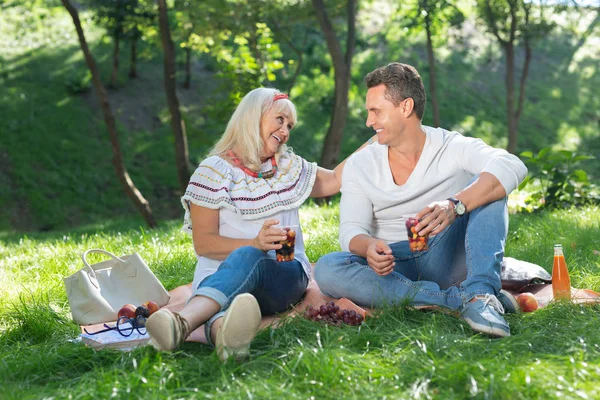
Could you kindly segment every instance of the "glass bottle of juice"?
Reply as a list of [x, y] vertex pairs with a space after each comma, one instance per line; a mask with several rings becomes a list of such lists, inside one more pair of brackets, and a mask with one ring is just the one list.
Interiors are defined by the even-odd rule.
[[563, 252], [562, 245], [556, 244], [554, 247], [554, 258], [552, 274], [552, 281], [553, 297], [556, 299], [571, 299], [571, 288], [570, 279], [567, 268]]

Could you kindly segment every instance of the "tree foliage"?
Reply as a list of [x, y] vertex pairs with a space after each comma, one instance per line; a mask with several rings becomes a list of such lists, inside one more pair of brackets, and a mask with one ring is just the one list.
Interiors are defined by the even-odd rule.
[[135, 66], [137, 57], [136, 52], [136, 46], [137, 42], [141, 37], [144, 30], [154, 21], [156, 14], [156, 8], [154, 4], [148, 0], [84, 0], [83, 4], [87, 6], [93, 13], [93, 19], [99, 25], [104, 27], [113, 40], [114, 47], [113, 56], [113, 68], [110, 85], [116, 88], [120, 61], [119, 57], [121, 40], [128, 40], [131, 44], [131, 64], [129, 76], [134, 77], [137, 75]]
[[520, 157], [524, 158], [530, 172], [526, 179], [520, 184], [519, 189], [528, 188], [528, 195], [525, 201], [525, 210], [534, 211], [546, 208], [568, 208], [572, 206], [580, 206], [600, 203], [600, 188], [591, 182], [587, 172], [581, 168], [581, 162], [586, 160], [593, 159], [594, 157], [567, 150], [553, 150], [550, 146], [542, 149], [536, 154], [530, 151], [522, 152]]
[[456, 6], [456, 2], [451, 0], [412, 0], [401, 3], [395, 18], [399, 20], [399, 23], [414, 32], [422, 32], [429, 27], [433, 40], [433, 44], [437, 47], [445, 44], [448, 38], [448, 30], [451, 28], [456, 28], [461, 26], [465, 19], [463, 12]]
[[179, 47], [210, 55], [216, 64], [214, 68], [224, 84], [222, 91], [228, 93], [226, 102], [229, 106], [220, 103], [213, 108], [214, 113], [221, 109], [226, 114], [230, 113], [233, 105], [237, 104], [245, 93], [258, 86], [267, 85], [276, 79], [275, 71], [283, 68], [282, 55], [278, 42], [274, 38], [273, 32], [265, 21], [265, 13], [269, 4], [254, 0], [240, 0], [217, 1], [183, 2], [177, 6], [177, 22]]
[[[168, 21], [175, 47], [176, 88], [181, 101], [181, 120], [187, 124], [192, 160], [201, 158], [219, 135], [242, 95], [256, 86], [273, 86], [290, 93], [301, 116], [291, 143], [299, 154], [314, 162], [321, 154], [347, 156], [373, 132], [364, 126], [364, 74], [394, 59], [414, 65], [424, 74], [431, 111], [433, 83], [428, 79], [423, 39], [429, 27], [441, 91], [443, 126], [483, 139], [496, 146], [504, 143], [507, 129], [513, 131], [521, 116], [519, 151], [527, 149], [538, 150], [558, 142], [571, 152], [586, 147], [590, 154], [597, 154], [598, 100], [593, 89], [598, 86], [597, 55], [593, 47], [600, 24], [597, 6], [578, 7], [569, 3], [560, 7], [526, 1], [508, 0], [479, 0], [479, 20], [496, 45], [472, 30], [472, 3], [459, 2], [470, 18], [464, 29], [448, 29], [461, 18], [454, 13], [452, 0], [361, 0], [357, 19], [355, 56], [348, 70], [348, 111], [342, 123], [329, 119], [337, 105], [334, 60], [311, 0], [167, 0], [169, 7]], [[93, 136], [97, 121], [80, 110], [97, 115], [91, 93], [84, 93], [94, 79], [80, 57], [74, 56], [72, 26], [58, 0], [7, 0], [0, 5], [0, 31], [5, 39], [0, 49], [0, 81], [5, 89], [0, 98], [0, 107], [11, 117], [0, 123], [4, 144], [8, 142], [8, 172], [13, 182], [26, 182], [31, 157], [51, 164], [94, 141], [78, 138], [78, 131], [67, 140], [68, 124], [58, 130], [51, 122], [52, 117], [82, 129], [84, 120], [91, 125], [84, 129]], [[158, 20], [147, 18], [156, 15], [156, 0], [78, 0], [75, 6], [80, 10], [93, 55], [103, 62], [98, 69], [101, 76], [110, 76], [112, 35], [119, 31], [122, 60], [138, 38], [142, 80], [119, 82], [123, 90], [110, 93], [115, 109], [115, 122], [124, 146], [124, 160], [139, 187], [157, 206], [157, 216], [174, 218], [180, 210], [171, 206], [178, 193], [171, 154], [173, 138], [169, 132], [167, 104], [161, 92], [161, 49]], [[55, 221], [89, 221], [120, 202], [112, 185], [91, 179], [82, 161], [74, 159], [65, 169], [75, 172], [68, 180], [55, 170], [36, 200], [32, 186], [5, 184], [14, 191], [2, 196], [15, 204], [29, 204], [38, 227], [59, 226]], [[322, 0], [342, 54], [348, 42], [347, 1]], [[12, 151], [24, 136], [36, 131], [29, 141], [41, 144], [47, 135], [59, 145], [53, 152], [27, 154], [27, 150]], [[80, 203], [61, 198], [61, 204], [69, 204], [68, 219], [62, 214], [51, 215], [51, 206], [41, 199], [50, 198], [62, 182], [66, 192]], [[506, 71], [513, 71], [512, 107], [506, 107], [510, 121], [501, 114], [504, 90], [498, 84]], [[322, 151], [327, 129], [343, 126], [343, 139], [332, 144], [332, 151]], [[550, 18], [560, 26], [537, 45], [534, 39], [545, 34], [544, 25], [530, 25]], [[184, 58], [194, 76], [192, 91], [182, 92]], [[590, 183], [597, 177], [598, 159], [581, 161], [581, 169], [588, 169]], [[535, 52], [530, 69], [540, 72], [530, 77], [524, 92], [527, 70], [523, 62]], [[504, 52], [506, 68], [489, 55], [496, 46]], [[120, 15], [114, 7], [127, 5], [124, 16]], [[11, 215], [28, 215], [15, 206]], [[485, 25], [486, 13], [492, 17], [493, 24]], [[93, 5], [113, 6], [104, 12]], [[95, 215], [87, 208], [91, 203], [98, 211]], [[105, 158], [99, 151], [95, 160]], [[57, 113], [45, 110], [52, 105]], [[42, 92], [48, 98], [38, 101]], [[430, 125], [430, 112], [424, 121]], [[93, 151], [85, 150], [87, 160]], [[574, 178], [585, 177], [578, 171]], [[93, 193], [85, 197], [78, 192]]]
[[545, 35], [556, 25], [546, 18], [545, 12], [552, 12], [548, 1], [542, 0], [538, 2], [521, 0], [478, 0], [477, 5], [480, 19], [484, 24], [489, 33], [495, 36], [498, 41], [502, 46], [511, 43], [516, 45], [523, 44], [528, 41], [531, 42]]

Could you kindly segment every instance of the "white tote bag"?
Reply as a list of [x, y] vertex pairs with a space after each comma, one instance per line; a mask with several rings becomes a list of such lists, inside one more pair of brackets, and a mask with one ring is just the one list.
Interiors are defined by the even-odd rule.
[[[138, 306], [148, 301], [153, 301], [162, 307], [169, 301], [170, 296], [161, 283], [137, 253], [119, 257], [107, 251], [99, 249], [89, 249], [82, 256], [84, 267], [71, 276], [64, 278], [65, 285], [73, 320], [81, 325], [93, 324], [117, 320], [118, 310], [124, 305], [129, 303]], [[90, 253], [100, 253], [108, 255], [112, 259], [91, 265], [87, 263], [86, 256]]]

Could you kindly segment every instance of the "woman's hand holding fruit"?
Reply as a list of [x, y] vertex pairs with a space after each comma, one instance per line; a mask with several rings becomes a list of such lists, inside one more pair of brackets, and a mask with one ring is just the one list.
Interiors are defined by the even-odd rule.
[[253, 239], [252, 246], [266, 252], [266, 251], [279, 249], [283, 246], [277, 242], [286, 240], [287, 236], [285, 231], [283, 229], [272, 227], [280, 222], [276, 220], [270, 219], [264, 222], [257, 236]]

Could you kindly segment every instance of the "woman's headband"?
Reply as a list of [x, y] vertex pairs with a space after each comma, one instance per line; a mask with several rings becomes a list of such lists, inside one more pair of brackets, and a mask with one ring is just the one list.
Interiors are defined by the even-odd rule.
[[280, 99], [287, 99], [290, 97], [287, 94], [283, 93], [276, 93], [273, 98], [273, 102]]

